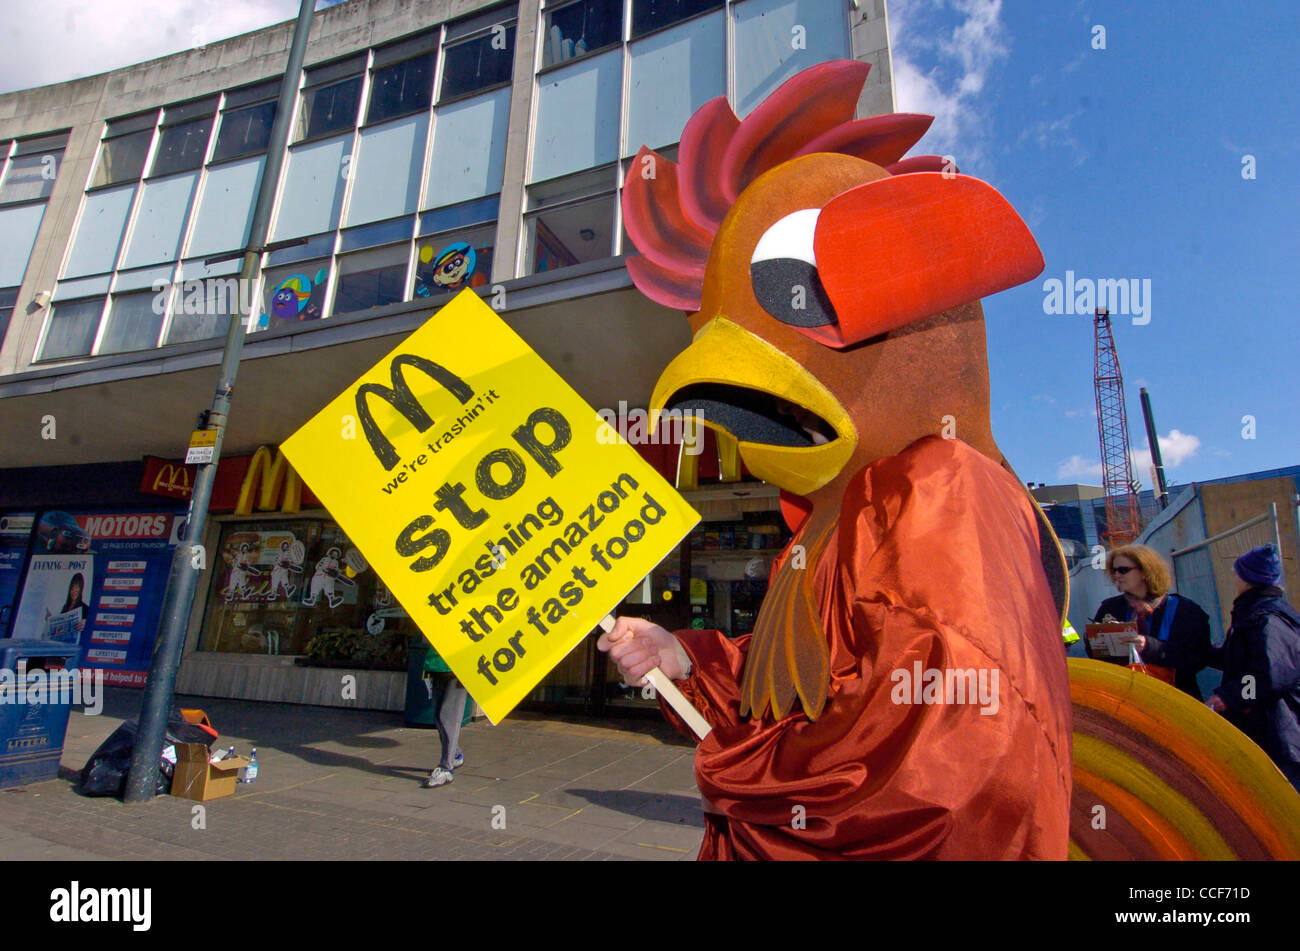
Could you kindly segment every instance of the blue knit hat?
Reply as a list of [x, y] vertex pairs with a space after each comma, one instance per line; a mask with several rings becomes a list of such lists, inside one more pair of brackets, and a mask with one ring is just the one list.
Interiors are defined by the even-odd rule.
[[1277, 585], [1282, 576], [1282, 566], [1276, 548], [1271, 544], [1254, 548], [1239, 557], [1234, 564], [1234, 569], [1242, 580], [1254, 585]]

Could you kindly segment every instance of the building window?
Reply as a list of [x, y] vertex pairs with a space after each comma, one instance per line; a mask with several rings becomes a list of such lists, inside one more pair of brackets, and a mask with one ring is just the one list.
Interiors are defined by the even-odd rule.
[[429, 117], [427, 113], [420, 113], [377, 126], [369, 126], [361, 132], [351, 172], [352, 186], [347, 216], [348, 226], [378, 221], [410, 214], [416, 210], [424, 161]]
[[0, 183], [0, 203], [7, 203], [47, 199], [52, 192], [63, 153], [62, 148], [41, 153], [13, 157], [4, 166], [3, 179]]
[[152, 291], [113, 295], [106, 328], [97, 351], [98, 355], [126, 352], [154, 348], [158, 345], [165, 309], [165, 294], [158, 294]]
[[512, 81], [516, 25], [512, 22], [507, 24], [495, 24], [491, 32], [446, 47], [442, 91], [442, 100], [461, 97], [487, 87]]
[[724, 6], [723, 0], [633, 0], [632, 17], [632, 39], [638, 37], [646, 33], [666, 27], [689, 17], [711, 10], [721, 10]]
[[526, 218], [529, 252], [526, 263], [529, 273], [539, 273], [614, 255], [615, 199], [614, 195], [616, 168], [612, 166], [531, 188], [529, 198], [533, 210]]
[[686, 123], [694, 112], [712, 99], [726, 94], [726, 18], [723, 10], [653, 34], [629, 45], [628, 124], [623, 155], [634, 155], [643, 144], [656, 149], [677, 142]]
[[[780, 84], [802, 70], [817, 63], [850, 56], [847, 6], [842, 3], [809, 3], [804, 0], [746, 0], [733, 6], [735, 21], [735, 112], [743, 119]], [[800, 27], [806, 45], [796, 50], [791, 41], [796, 26]]]
[[312, 139], [356, 126], [365, 56], [361, 55], [337, 63], [307, 71], [302, 107], [299, 115], [297, 140]]
[[48, 360], [88, 356], [93, 346], [100, 319], [104, 308], [104, 299], [98, 298], [88, 300], [59, 302], [52, 306], [41, 356], [41, 360]]
[[508, 87], [439, 107], [434, 124], [433, 145], [425, 186], [424, 208], [452, 205], [498, 193], [503, 181], [511, 91]]
[[412, 284], [412, 298], [422, 298], [457, 292], [466, 288], [484, 286], [490, 281], [495, 239], [495, 225], [421, 238], [417, 243], [416, 268]]
[[544, 65], [558, 64], [618, 42], [622, 39], [623, 0], [578, 0], [576, 2], [550, 12], [547, 17], [546, 38], [544, 45]]
[[404, 297], [409, 249], [409, 243], [398, 246], [351, 255], [339, 259], [339, 277], [332, 313], [337, 314], [353, 313], [402, 301]]
[[435, 60], [435, 55], [432, 51], [373, 71], [369, 106], [367, 113], [367, 123], [373, 124], [388, 119], [427, 109], [431, 102]]
[[2, 344], [15, 306], [19, 290], [18, 286], [0, 290], [0, 344]]
[[570, 64], [540, 77], [531, 181], [545, 180], [616, 160], [619, 147], [622, 94], [623, 55], [621, 50], [612, 50], [598, 56]]
[[318, 319], [323, 316], [329, 271], [329, 259], [324, 259], [296, 264], [267, 271], [263, 283], [262, 303], [263, 309], [258, 325], [259, 329], [277, 328], [293, 322]]
[[46, 207], [44, 202], [0, 207], [0, 285], [21, 285]]
[[172, 317], [166, 333], [165, 343], [172, 344], [222, 337], [227, 333], [230, 319], [241, 317], [240, 279], [236, 276], [216, 276], [186, 282], [174, 287], [174, 293], [163, 291], [164, 297], [170, 294]]
[[265, 162], [265, 156], [258, 155], [208, 168], [190, 234], [186, 255], [200, 257], [241, 249], [246, 243], [254, 209], [254, 199]]
[[213, 162], [225, 160], [248, 154], [264, 152], [267, 148], [277, 108], [277, 102], [273, 100], [234, 110], [223, 112], [213, 156]]
[[274, 240], [281, 240], [335, 230], [338, 226], [341, 204], [348, 177], [351, 173], [353, 135], [347, 135], [299, 145], [289, 150], [288, 167], [278, 200]]
[[87, 194], [63, 277], [75, 277], [108, 272], [114, 268], [136, 187], [132, 184]]
[[194, 171], [162, 179], [152, 179], [144, 183], [143, 191], [136, 214], [131, 236], [121, 267], [127, 268], [176, 261], [184, 228], [189, 216], [190, 207], [199, 172]]
[[150, 129], [106, 140], [102, 143], [99, 163], [91, 187], [97, 187], [138, 180], [143, 170], [154, 132]]
[[199, 168], [204, 161], [212, 125], [212, 116], [207, 116], [197, 120], [165, 127], [160, 132], [158, 149], [153, 162], [152, 177], [159, 177]]

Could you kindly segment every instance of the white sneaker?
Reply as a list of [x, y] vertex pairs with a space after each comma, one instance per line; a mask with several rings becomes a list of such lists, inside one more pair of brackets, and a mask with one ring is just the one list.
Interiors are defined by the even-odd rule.
[[429, 775], [423, 784], [425, 788], [434, 788], [452, 782], [453, 776], [451, 771], [442, 767], [436, 767]]
[[463, 752], [458, 752], [456, 755], [452, 765], [453, 770], [460, 767], [464, 764], [464, 759]]

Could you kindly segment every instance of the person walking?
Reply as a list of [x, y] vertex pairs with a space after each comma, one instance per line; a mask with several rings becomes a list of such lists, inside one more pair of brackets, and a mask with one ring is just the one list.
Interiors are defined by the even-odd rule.
[[1222, 683], [1205, 702], [1257, 743], [1269, 756], [1300, 793], [1300, 614], [1287, 600], [1281, 587], [1282, 565], [1276, 549], [1272, 544], [1251, 549], [1236, 560], [1233, 567], [1238, 577], [1237, 594], [1232, 606], [1231, 625], [1224, 643], [1213, 659], [1223, 671]]
[[1120, 594], [1102, 602], [1092, 622], [1136, 622], [1138, 631], [1132, 638], [1143, 663], [1174, 669], [1174, 686], [1201, 701], [1202, 694], [1197, 683], [1197, 673], [1207, 665], [1212, 652], [1208, 614], [1191, 599], [1171, 593], [1172, 580], [1169, 568], [1156, 551], [1144, 545], [1131, 545], [1112, 550], [1107, 559], [1107, 571]]
[[430, 692], [432, 703], [436, 711], [436, 723], [441, 745], [440, 763], [430, 772], [423, 785], [427, 788], [435, 788], [453, 781], [453, 771], [465, 761], [459, 745], [459, 738], [468, 700], [467, 692], [435, 649], [430, 644], [425, 659], [424, 676], [430, 683]]

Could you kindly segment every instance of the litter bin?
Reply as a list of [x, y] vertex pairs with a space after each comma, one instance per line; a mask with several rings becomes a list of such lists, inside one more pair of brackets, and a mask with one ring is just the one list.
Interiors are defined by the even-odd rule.
[[408, 672], [404, 715], [405, 725], [424, 728], [436, 728], [436, 711], [433, 706], [429, 684], [424, 677], [424, 667], [429, 648], [428, 642], [421, 636], [413, 640], [408, 650]]
[[44, 781], [57, 776], [72, 703], [81, 693], [73, 685], [79, 673], [73, 665], [79, 653], [78, 645], [48, 640], [0, 638], [0, 788]]

